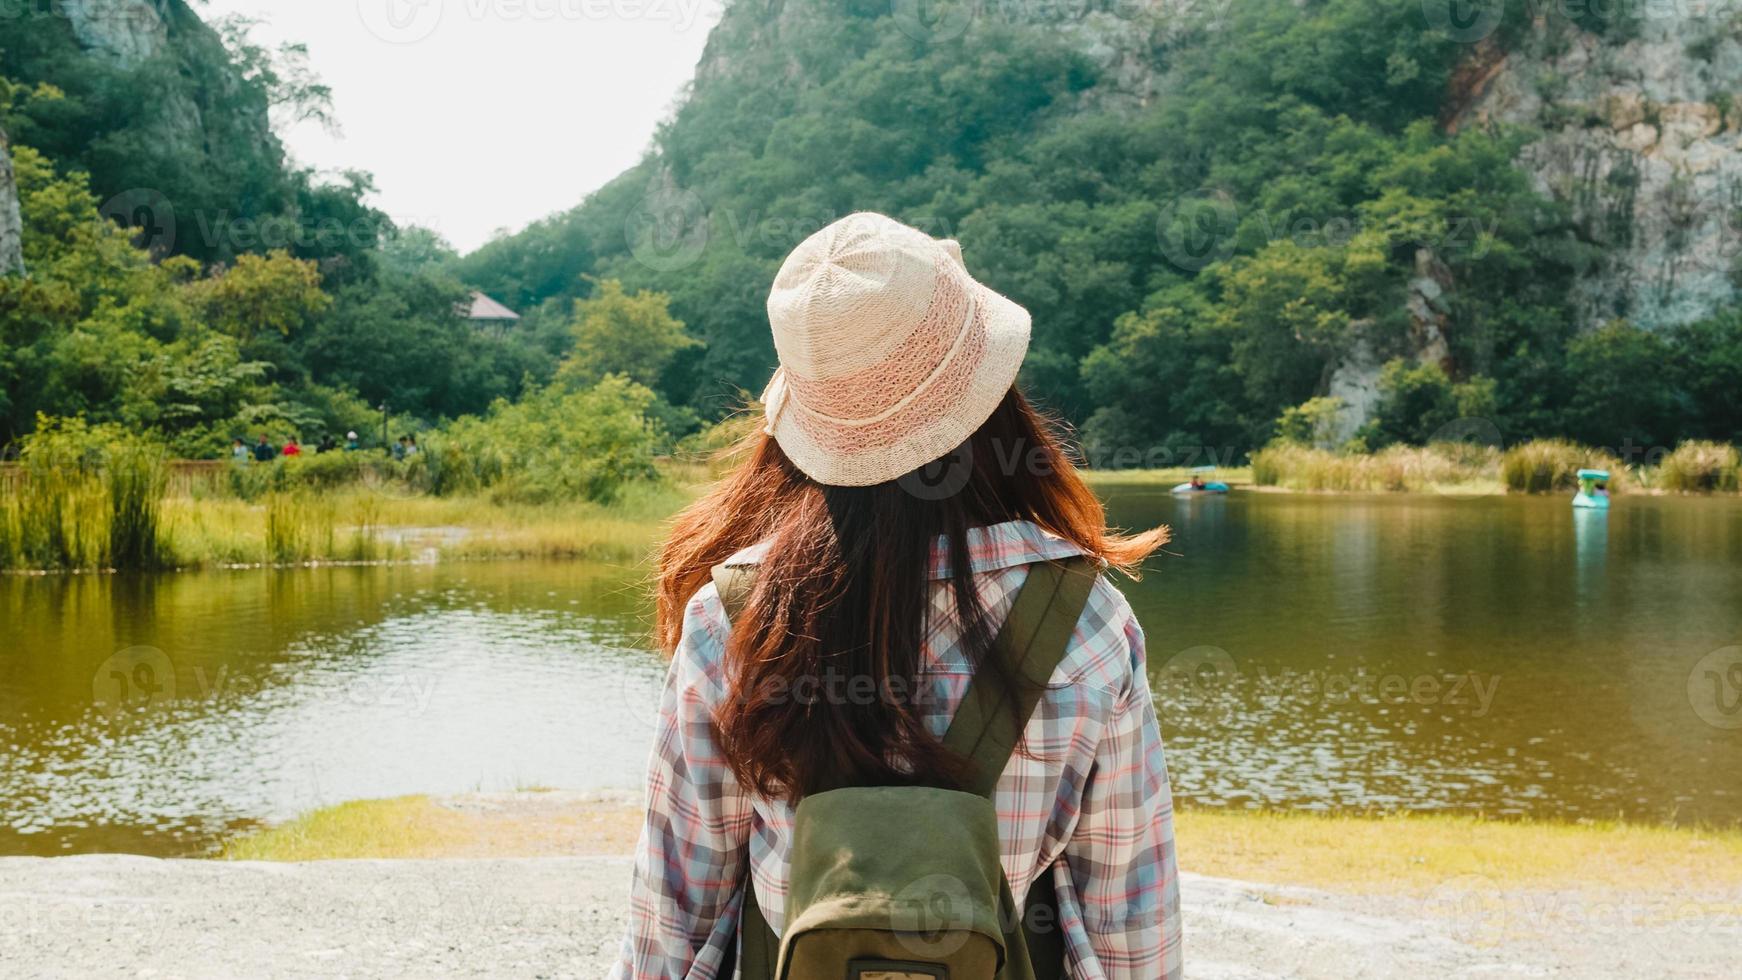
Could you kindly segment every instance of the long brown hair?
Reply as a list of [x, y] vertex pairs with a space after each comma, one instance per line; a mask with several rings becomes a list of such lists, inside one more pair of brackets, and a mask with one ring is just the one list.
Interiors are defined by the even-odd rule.
[[960, 784], [966, 761], [950, 754], [928, 730], [918, 701], [934, 544], [942, 537], [947, 546], [949, 590], [969, 664], [984, 666], [996, 634], [979, 601], [969, 563], [968, 529], [1026, 519], [1129, 574], [1168, 537], [1164, 527], [1128, 537], [1108, 530], [1102, 504], [1075, 470], [1054, 427], [1014, 387], [980, 429], [947, 458], [897, 480], [867, 487], [825, 487], [795, 468], [773, 439], [757, 430], [739, 449], [748, 457], [703, 498], [679, 515], [659, 560], [657, 636], [668, 654], [677, 648], [686, 604], [710, 579], [710, 568], [747, 546], [767, 539], [770, 549], [730, 636], [725, 656], [730, 691], [713, 716], [719, 745], [739, 782], [768, 798], [796, 799], [839, 786]]

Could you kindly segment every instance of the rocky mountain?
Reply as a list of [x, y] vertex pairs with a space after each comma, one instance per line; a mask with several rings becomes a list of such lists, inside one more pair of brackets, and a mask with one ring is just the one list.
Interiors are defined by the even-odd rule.
[[22, 225], [19, 200], [15, 183], [9, 144], [4, 131], [0, 128], [0, 275], [21, 274], [25, 271], [22, 250]]
[[211, 26], [182, 0], [58, 0], [51, 4], [15, 4], [0, 32], [0, 77], [26, 91], [49, 85], [54, 95], [22, 99], [0, 118], [13, 142], [40, 150], [63, 169], [87, 171], [100, 198], [131, 214], [131, 202], [148, 199], [174, 211], [179, 240], [154, 243], [202, 258], [227, 258], [235, 248], [210, 231], [234, 219], [283, 211], [295, 200], [283, 149], [272, 131], [269, 116], [270, 91]]
[[1646, 5], [1625, 36], [1611, 40], [1592, 34], [1553, 35], [1539, 30], [1528, 33], [1511, 51], [1487, 44], [1473, 51], [1466, 84], [1450, 95], [1449, 127], [1498, 123], [1542, 129], [1543, 133], [1518, 159], [1543, 191], [1571, 206], [1582, 237], [1602, 245], [1606, 260], [1581, 281], [1577, 304], [1588, 326], [1621, 316], [1650, 327], [1686, 323], [1734, 303], [1742, 270], [1742, 6], [1716, 0]]

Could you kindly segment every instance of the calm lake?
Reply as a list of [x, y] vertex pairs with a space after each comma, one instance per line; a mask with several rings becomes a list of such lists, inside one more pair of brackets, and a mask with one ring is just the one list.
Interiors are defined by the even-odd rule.
[[[1562, 498], [1238, 494], [1194, 499], [1118, 489], [1108, 491], [1116, 520], [1128, 526], [1171, 523], [1176, 540], [1128, 592], [1143, 621], [1176, 797], [1195, 806], [1455, 810], [1548, 817], [1737, 822], [1742, 814], [1742, 499], [1620, 498], [1610, 514], [1575, 513]], [[642, 570], [581, 563], [497, 562], [127, 576], [0, 576], [0, 854], [208, 853], [229, 834], [335, 801], [410, 793], [639, 786], [663, 665], [646, 648]]]

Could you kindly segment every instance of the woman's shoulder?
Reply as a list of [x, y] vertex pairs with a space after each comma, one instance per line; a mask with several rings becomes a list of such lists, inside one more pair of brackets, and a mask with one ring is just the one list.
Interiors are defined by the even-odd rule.
[[1098, 576], [1073, 632], [1071, 648], [1058, 669], [1069, 683], [1089, 686], [1112, 692], [1120, 691], [1129, 686], [1134, 675], [1144, 669], [1145, 653], [1143, 630], [1127, 598], [1106, 573]]

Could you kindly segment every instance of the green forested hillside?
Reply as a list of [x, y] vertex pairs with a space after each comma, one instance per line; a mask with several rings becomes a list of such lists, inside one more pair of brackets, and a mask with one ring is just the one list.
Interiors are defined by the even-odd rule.
[[266, 434], [277, 444], [289, 436], [381, 431], [381, 403], [404, 425], [484, 410], [494, 398], [518, 395], [527, 377], [550, 374], [557, 358], [540, 344], [481, 337], [453, 311], [468, 293], [443, 267], [452, 256], [425, 235], [405, 235], [364, 200], [372, 187], [367, 174], [325, 178], [291, 165], [270, 127], [269, 112], [315, 118], [327, 112], [326, 91], [309, 75], [296, 47], [270, 51], [251, 43], [241, 25], [207, 26], [181, 0], [160, 0], [123, 16], [116, 3], [80, 6], [89, 23], [57, 4], [18, 5], [0, 21], [0, 127], [17, 173], [0, 192], [20, 205], [25, 275], [0, 275], [0, 450], [37, 426], [38, 412], [158, 431], [179, 454], [216, 455], [236, 436]]
[[[1026, 384], [1077, 425], [1093, 460], [1109, 465], [1180, 463], [1212, 451], [1232, 460], [1283, 432], [1329, 432], [1326, 396], [1365, 391], [1369, 400], [1329, 442], [1354, 449], [1433, 439], [1462, 418], [1509, 442], [1552, 435], [1613, 447], [1672, 445], [1685, 437], [1742, 441], [1742, 313], [1708, 301], [1695, 321], [1656, 319], [1651, 330], [1579, 306], [1574, 295], [1635, 239], [1621, 209], [1593, 218], [1517, 164], [1543, 126], [1650, 126], [1669, 110], [1649, 103], [1604, 108], [1562, 99], [1566, 78], [1526, 79], [1542, 111], [1504, 126], [1467, 112], [1473, 86], [1513, 51], [1621, 49], [1641, 27], [1631, 7], [1586, 14], [1516, 4], [1477, 31], [1421, 0], [1082, 0], [1052, 5], [737, 0], [714, 31], [695, 79], [643, 161], [577, 206], [460, 258], [427, 231], [399, 228], [368, 204], [369, 175], [317, 176], [288, 162], [268, 119], [322, 117], [328, 97], [296, 48], [262, 49], [236, 23], [208, 27], [180, 0], [153, 0], [142, 33], [75, 23], [73, 9], [22, 8], [0, 34], [0, 132], [14, 159], [26, 274], [0, 276], [0, 445], [31, 431], [39, 413], [158, 431], [179, 453], [213, 454], [234, 436], [380, 432], [383, 402], [399, 427], [434, 425], [537, 391], [555, 403], [619, 373], [636, 382], [634, 405], [667, 444], [721, 416], [766, 380], [774, 362], [762, 302], [780, 258], [814, 229], [858, 209], [882, 210], [963, 244], [969, 268], [1035, 314]], [[528, 315], [503, 338], [475, 331], [453, 311], [475, 287]], [[1722, 89], [1694, 107], [1727, 141], [1742, 122], [1742, 92]], [[1593, 179], [1592, 196], [1631, 200], [1635, 179], [1622, 167]], [[1716, 64], [1742, 50], [1720, 30], [1685, 56]], [[1742, 214], [1742, 188], [1711, 205]]]
[[[1742, 414], [1728, 394], [1742, 379], [1742, 320], [1735, 313], [1654, 334], [1619, 323], [1581, 323], [1568, 298], [1576, 276], [1597, 269], [1605, 250], [1511, 163], [1532, 132], [1471, 125], [1451, 134], [1441, 121], [1476, 47], [1414, 0], [1242, 0], [1196, 5], [1082, 2], [1057, 9], [998, 4], [935, 10], [921, 23], [908, 4], [743, 1], [727, 9], [688, 97], [659, 134], [652, 156], [576, 208], [470, 254], [459, 267], [466, 280], [558, 316], [595, 274], [670, 293], [672, 309], [704, 344], [675, 357], [659, 388], [709, 416], [730, 403], [732, 385], [757, 390], [772, 363], [761, 299], [781, 256], [814, 228], [856, 209], [878, 209], [962, 242], [971, 270], [1033, 311], [1036, 331], [1025, 378], [1044, 399], [1082, 425], [1090, 450], [1140, 447], [1150, 460], [1198, 447], [1252, 448], [1268, 439], [1281, 412], [1325, 392], [1334, 369], [1360, 345], [1384, 370], [1377, 414], [1358, 435], [1365, 445], [1426, 438], [1454, 417], [1490, 418], [1507, 440], [1558, 434], [1600, 444], [1673, 444], [1678, 437], [1742, 438]], [[1636, 26], [1627, 16], [1532, 14], [1512, 4], [1481, 53], [1533, 38], [1563, 44], [1597, 35], [1617, 44]], [[1432, 318], [1445, 347], [1430, 349], [1410, 311], [1413, 279], [1433, 279]]]

